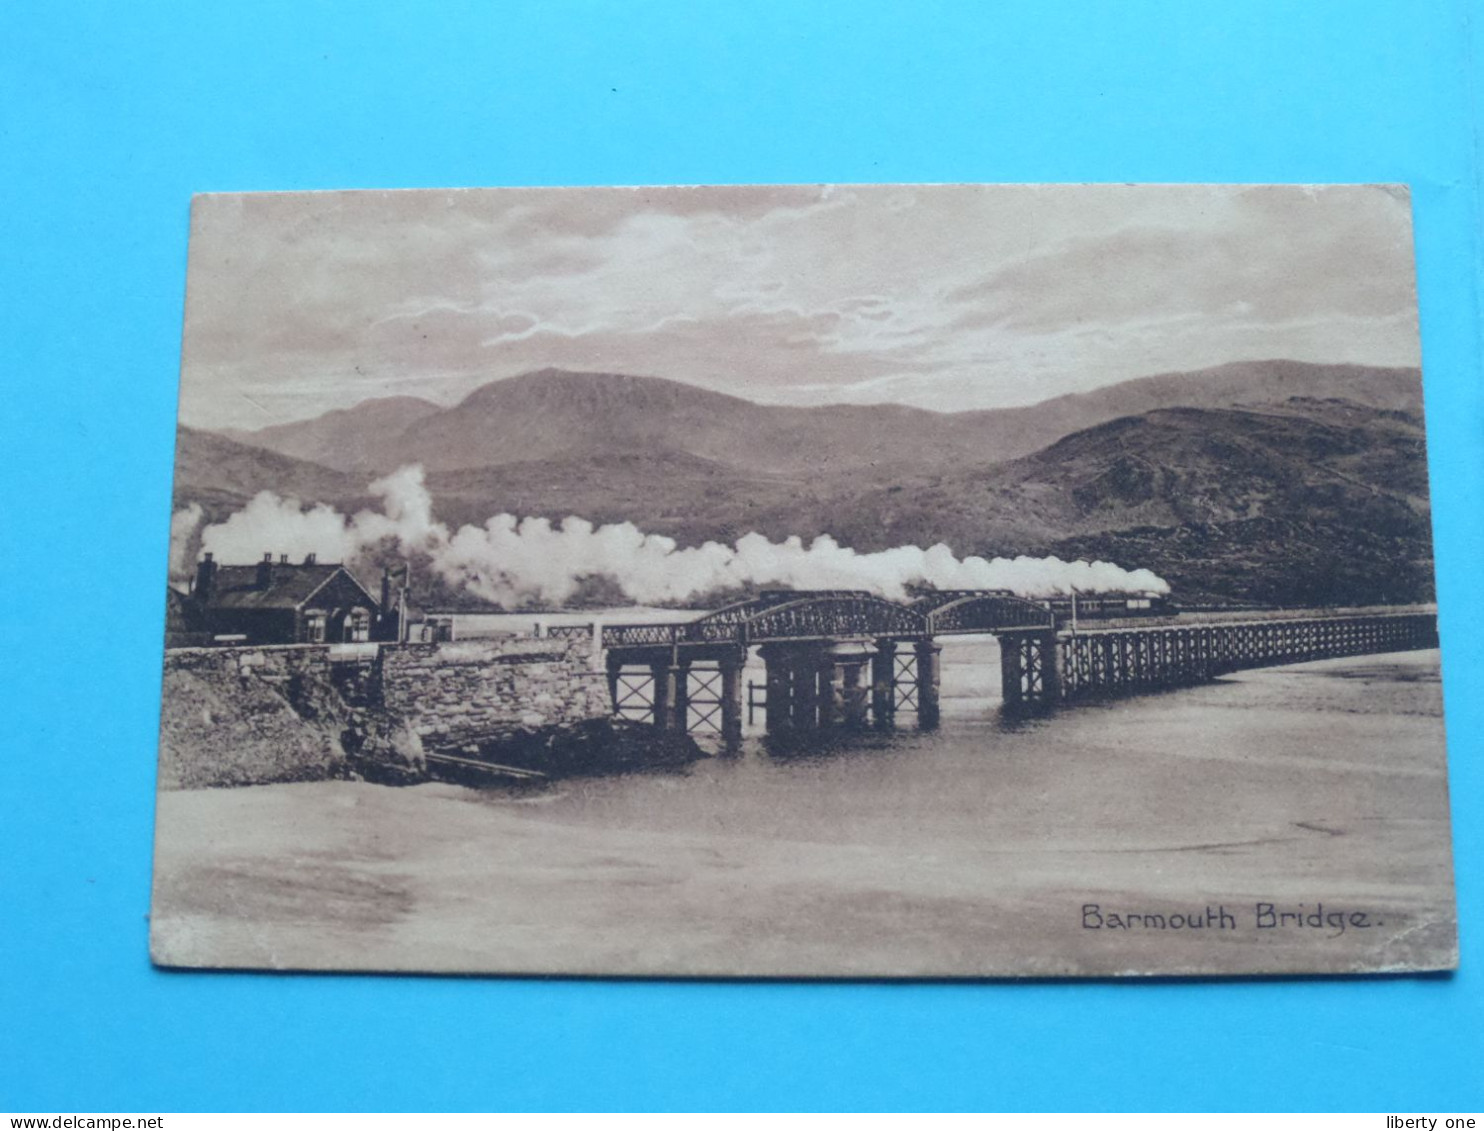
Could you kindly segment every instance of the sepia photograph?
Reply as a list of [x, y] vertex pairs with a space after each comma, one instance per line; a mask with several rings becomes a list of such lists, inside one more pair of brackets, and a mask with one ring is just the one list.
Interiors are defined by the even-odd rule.
[[943, 185], [610, 187], [201, 194], [193, 199], [172, 508], [150, 936], [160, 967], [710, 978], [941, 978], [1413, 973], [1458, 965], [1410, 192], [1400, 185]]

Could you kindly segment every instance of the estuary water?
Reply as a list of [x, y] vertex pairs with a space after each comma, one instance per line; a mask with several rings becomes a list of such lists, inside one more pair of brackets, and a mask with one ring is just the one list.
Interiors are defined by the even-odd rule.
[[332, 782], [162, 794], [154, 939], [158, 959], [181, 964], [595, 974], [878, 976], [1073, 975], [1403, 970], [1450, 965], [1455, 936], [1437, 652], [1416, 652], [1333, 660], [1236, 674], [1208, 685], [1010, 723], [998, 714], [998, 648], [990, 637], [944, 642], [942, 727], [859, 733], [829, 748], [772, 752], [755, 726], [738, 754], [713, 756], [683, 771], [473, 790], [440, 783], [404, 789]]

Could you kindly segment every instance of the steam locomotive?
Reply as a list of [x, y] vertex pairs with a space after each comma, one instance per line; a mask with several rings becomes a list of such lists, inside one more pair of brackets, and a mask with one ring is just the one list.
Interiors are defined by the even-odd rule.
[[1171, 596], [1147, 592], [1134, 594], [1092, 594], [1056, 595], [1046, 599], [1058, 623], [1070, 623], [1074, 618], [1074, 601], [1076, 621], [1133, 618], [1173, 617], [1180, 613], [1180, 609]]

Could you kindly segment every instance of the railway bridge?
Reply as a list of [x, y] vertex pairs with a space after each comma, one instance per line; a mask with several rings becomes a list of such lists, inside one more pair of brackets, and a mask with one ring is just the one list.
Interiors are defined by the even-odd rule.
[[611, 696], [617, 712], [647, 716], [662, 729], [684, 729], [692, 718], [732, 740], [741, 736], [743, 701], [742, 669], [755, 646], [766, 664], [766, 729], [775, 735], [891, 721], [900, 707], [915, 711], [920, 726], [936, 726], [939, 714], [941, 636], [991, 633], [1014, 640], [1017, 653], [1035, 653], [1054, 637], [1054, 620], [1048, 605], [998, 590], [941, 591], [911, 603], [892, 602], [862, 590], [815, 590], [811, 591], [764, 591], [757, 598], [729, 605], [686, 623], [605, 626], [602, 636]]
[[604, 626], [601, 639], [614, 712], [650, 720], [659, 729], [718, 731], [728, 743], [741, 738], [744, 700], [743, 668], [754, 646], [764, 660], [766, 731], [775, 737], [893, 722], [899, 711], [915, 712], [919, 727], [934, 727], [940, 720], [941, 637], [992, 633], [1000, 642], [1003, 709], [1012, 714], [1042, 711], [1091, 698], [1133, 694], [1199, 683], [1236, 670], [1339, 656], [1437, 647], [1437, 625], [1432, 613], [1393, 613], [1061, 632], [1049, 604], [998, 590], [941, 590], [906, 604], [856, 590], [772, 591], [685, 622]]

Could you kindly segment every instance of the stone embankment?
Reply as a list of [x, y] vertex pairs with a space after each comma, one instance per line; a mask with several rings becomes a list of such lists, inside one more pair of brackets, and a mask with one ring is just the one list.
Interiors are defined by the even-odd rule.
[[407, 722], [428, 749], [477, 753], [480, 744], [508, 736], [520, 730], [572, 723], [609, 714], [605, 676], [591, 667], [589, 643], [567, 639], [509, 638], [383, 647], [380, 657], [380, 708], [388, 715]]
[[352, 725], [351, 711], [334, 688], [326, 648], [274, 647], [266, 648], [192, 648], [167, 651], [165, 660], [160, 741], [159, 785], [171, 789], [317, 779], [345, 775], [349, 769], [341, 735]]
[[165, 652], [159, 785], [166, 790], [358, 776], [385, 782], [417, 781], [426, 776], [428, 756], [469, 758], [536, 732], [557, 732], [609, 714], [604, 676], [591, 665], [591, 640], [523, 638], [374, 646], [348, 650], [329, 645], [185, 648]]

